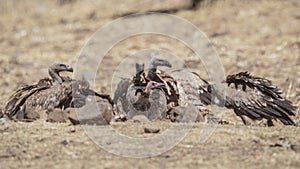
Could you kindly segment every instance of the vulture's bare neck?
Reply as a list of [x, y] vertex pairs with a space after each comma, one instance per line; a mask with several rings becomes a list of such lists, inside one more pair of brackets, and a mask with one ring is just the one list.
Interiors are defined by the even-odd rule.
[[60, 73], [52, 69], [49, 69], [49, 74], [51, 78], [53, 81], [54, 82], [56, 82], [60, 84], [63, 82], [62, 77], [58, 74]]
[[154, 78], [156, 78], [157, 68], [158, 66], [162, 66], [171, 68], [172, 66], [170, 62], [166, 60], [155, 57], [153, 57], [150, 62], [149, 65], [149, 69], [147, 77], [151, 80], [155, 80], [153, 81], [157, 80]]

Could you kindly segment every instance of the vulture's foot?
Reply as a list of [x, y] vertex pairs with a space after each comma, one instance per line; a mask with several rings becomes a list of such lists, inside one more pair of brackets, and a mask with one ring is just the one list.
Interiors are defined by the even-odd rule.
[[127, 116], [124, 114], [117, 114], [119, 115], [115, 115], [114, 120], [117, 122], [122, 122], [127, 121]]

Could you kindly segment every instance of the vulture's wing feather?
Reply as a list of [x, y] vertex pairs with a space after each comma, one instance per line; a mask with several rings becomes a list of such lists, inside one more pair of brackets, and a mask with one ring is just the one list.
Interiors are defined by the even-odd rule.
[[10, 97], [5, 107], [5, 109], [4, 113], [10, 118], [17, 114], [17, 113], [24, 104], [27, 99], [34, 94], [38, 92], [49, 88], [51, 86], [47, 85], [44, 85], [36, 84], [34, 85], [27, 85], [22, 87], [14, 92]]
[[128, 112], [128, 103], [126, 98], [128, 89], [131, 83], [131, 79], [127, 78], [123, 79], [119, 82], [115, 91], [114, 94], [113, 102], [116, 104], [119, 102], [122, 103], [119, 105], [123, 107], [121, 108], [124, 110], [119, 110], [119, 106], [117, 106], [117, 112], [119, 112], [123, 111]]
[[290, 101], [286, 100], [281, 96], [282, 90], [278, 87], [273, 85], [271, 81], [266, 79], [252, 76], [247, 72], [242, 72], [235, 75], [228, 76], [226, 81], [228, 85], [226, 89], [227, 94], [226, 99], [226, 106], [234, 109], [235, 113], [240, 116], [245, 115], [249, 117], [254, 120], [263, 118], [268, 119], [279, 119], [283, 124], [288, 125], [295, 125], [294, 121], [288, 116], [294, 116], [296, 108]]
[[106, 99], [113, 107], [114, 103], [109, 94], [100, 94], [95, 91], [91, 89], [84, 89], [79, 92], [82, 94], [87, 95], [101, 97], [99, 98]]

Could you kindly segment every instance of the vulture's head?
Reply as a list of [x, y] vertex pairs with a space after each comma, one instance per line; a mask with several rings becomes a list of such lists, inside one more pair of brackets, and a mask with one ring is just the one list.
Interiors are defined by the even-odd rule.
[[59, 63], [55, 63], [53, 64], [49, 67], [49, 71], [52, 71], [57, 73], [65, 71], [72, 72], [73, 72], [73, 68], [71, 66]]
[[230, 75], [229, 74], [226, 78], [226, 82], [229, 83], [231, 83], [239, 81], [249, 81], [246, 79], [249, 79], [253, 77], [247, 72], [239, 72], [241, 73]]
[[142, 62], [137, 62], [136, 65], [136, 74], [141, 74], [144, 70], [144, 63]]
[[159, 57], [152, 57], [152, 58], [149, 65], [149, 69], [157, 69], [158, 66], [163, 66], [171, 68], [172, 66], [170, 62], [166, 60], [158, 58]]
[[59, 63], [55, 63], [51, 65], [48, 70], [49, 72], [49, 74], [54, 82], [57, 82], [61, 84], [62, 82], [62, 77], [58, 74], [61, 72], [67, 71], [68, 72], [73, 72], [73, 68], [71, 66]]
[[139, 92], [140, 93], [145, 96], [149, 96], [150, 92], [155, 89], [165, 86], [165, 85], [166, 84], [153, 81], [152, 81], [148, 82], [148, 83], [145, 89], [146, 90], [138, 89], [136, 90], [135, 94], [136, 96]]
[[163, 86], [165, 86], [165, 84], [163, 83], [153, 81], [149, 81], [151, 82], [147, 82], [149, 83], [147, 84], [145, 92], [148, 93], [149, 93], [153, 90]]

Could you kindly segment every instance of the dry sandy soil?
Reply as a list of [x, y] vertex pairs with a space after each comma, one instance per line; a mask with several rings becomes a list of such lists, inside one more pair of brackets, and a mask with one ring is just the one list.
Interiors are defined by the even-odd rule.
[[[298, 0], [279, 1], [275, 0], [265, 1], [260, 0], [244, 1], [206, 1], [194, 10], [187, 10], [181, 9], [186, 5], [182, 1], [176, 0], [171, 3], [163, 0], [146, 1], [130, 0], [122, 2], [116, 0], [108, 1], [98, 1], [90, 0], [85, 2], [73, 0], [38, 1], [0, 0], [0, 108], [3, 108], [11, 92], [23, 83], [35, 83], [39, 78], [46, 77], [48, 65], [54, 62], [63, 62], [74, 66], [82, 48], [95, 31], [116, 18], [127, 13], [150, 11], [148, 10], [180, 9], [173, 14], [191, 22], [207, 35], [214, 45], [219, 55], [226, 74], [231, 74], [246, 70], [256, 75], [269, 78], [276, 84], [283, 88], [285, 97], [291, 100], [298, 108], [300, 104], [300, 15], [299, 10], [300, 4]], [[82, 126], [73, 126], [68, 123], [59, 124], [55, 123], [48, 123], [40, 120], [30, 123], [22, 123], [10, 122], [0, 123], [0, 168], [146, 168], [300, 168], [300, 127], [281, 126], [278, 122], [275, 127], [251, 126], [244, 126], [232, 111], [226, 111], [222, 118], [230, 123], [226, 125], [220, 125], [210, 138], [203, 144], [199, 143], [200, 130], [204, 127], [204, 123], [197, 123], [183, 140], [172, 149], [160, 155], [142, 159], [128, 158], [112, 154], [100, 148], [86, 135]], [[165, 37], [144, 35], [130, 38], [117, 44], [107, 55], [107, 59], [99, 70], [95, 90], [112, 94], [110, 84], [115, 85], [116, 81], [112, 81], [110, 74], [125, 56], [129, 56], [141, 50], [149, 48], [161, 48], [179, 56], [190, 66], [201, 74], [201, 63], [196, 60], [192, 65], [189, 61], [193, 58], [193, 54], [188, 48], [176, 41]], [[129, 122], [112, 124], [114, 128], [123, 133], [137, 137], [154, 137], [160, 134], [144, 134], [143, 129], [146, 124], [165, 130], [171, 122], [161, 121], [150, 123], [145, 124]], [[111, 126], [104, 126], [98, 130], [104, 133]], [[299, 110], [294, 120], [299, 123]], [[174, 124], [179, 127], [185, 124]]]

